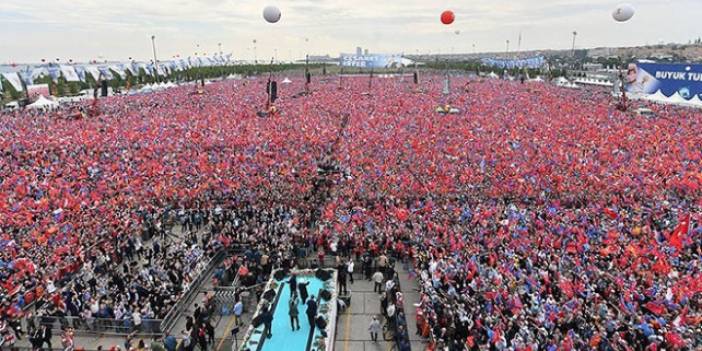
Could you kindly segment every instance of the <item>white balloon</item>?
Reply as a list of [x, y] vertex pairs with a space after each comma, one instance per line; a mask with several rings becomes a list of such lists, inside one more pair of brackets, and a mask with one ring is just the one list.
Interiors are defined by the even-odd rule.
[[272, 6], [268, 6], [264, 8], [263, 12], [263, 16], [266, 21], [270, 23], [275, 23], [279, 21], [281, 17], [281, 12], [278, 7]]
[[635, 12], [634, 7], [630, 4], [621, 4], [613, 11], [612, 15], [615, 20], [619, 22], [624, 22], [630, 20], [633, 16]]

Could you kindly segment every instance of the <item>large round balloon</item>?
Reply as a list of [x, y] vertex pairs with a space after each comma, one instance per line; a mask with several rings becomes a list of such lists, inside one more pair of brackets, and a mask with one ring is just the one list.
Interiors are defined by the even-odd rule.
[[615, 9], [612, 14], [613, 18], [617, 21], [620, 22], [624, 22], [630, 20], [633, 16], [635, 12], [634, 7], [630, 4], [620, 4]]
[[452, 24], [454, 22], [455, 18], [455, 16], [453, 12], [449, 10], [445, 10], [441, 15], [441, 22], [446, 25]]
[[281, 12], [277, 7], [273, 6], [268, 6], [264, 8], [263, 12], [263, 16], [266, 21], [270, 23], [275, 23], [279, 21], [281, 17]]

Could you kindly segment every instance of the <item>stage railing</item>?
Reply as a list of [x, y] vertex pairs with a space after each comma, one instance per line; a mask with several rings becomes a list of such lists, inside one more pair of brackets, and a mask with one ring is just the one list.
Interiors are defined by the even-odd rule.
[[140, 325], [136, 326], [131, 318], [125, 319], [91, 318], [87, 318], [68, 316], [63, 317], [47, 316], [37, 316], [33, 318], [35, 325], [46, 325], [56, 332], [60, 331], [65, 328], [71, 328], [80, 333], [91, 332], [89, 333], [125, 335], [135, 333], [141, 335], [156, 335], [161, 333], [160, 328], [162, 320], [156, 319], [143, 319]]
[[[396, 303], [395, 322], [390, 326], [393, 328], [393, 340], [396, 346], [396, 350], [403, 351], [411, 351], [411, 346], [409, 336], [408, 328], [404, 306], [404, 298], [401, 305], [399, 301], [395, 301]], [[401, 291], [401, 287], [400, 284], [399, 279], [396, 275], [393, 279], [398, 290]]]
[[222, 249], [215, 254], [209, 261], [204, 269], [200, 272], [198, 276], [189, 287], [188, 291], [183, 295], [167, 314], [160, 325], [160, 329], [161, 333], [169, 331], [173, 328], [178, 319], [188, 307], [193, 298], [200, 292], [200, 288], [213, 270], [217, 267], [227, 254], [228, 250]]
[[77, 334], [90, 333], [117, 335], [121, 336], [135, 333], [141, 336], [159, 335], [169, 331], [173, 328], [178, 319], [187, 309], [193, 299], [200, 292], [200, 288], [212, 272], [227, 254], [228, 250], [224, 249], [214, 255], [200, 272], [188, 289], [171, 308], [163, 319], [142, 319], [142, 323], [137, 327], [131, 318], [123, 319], [99, 318], [86, 318], [71, 316], [58, 317], [54, 316], [37, 316], [33, 317], [35, 325], [47, 325], [56, 332], [60, 332], [63, 328], [68, 327], [73, 328]]

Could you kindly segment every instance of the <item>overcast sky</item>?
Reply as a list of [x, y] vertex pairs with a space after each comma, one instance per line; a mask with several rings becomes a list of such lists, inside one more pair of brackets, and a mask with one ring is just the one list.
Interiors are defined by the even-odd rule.
[[[576, 47], [626, 46], [667, 42], [685, 42], [694, 37], [702, 36], [702, 0], [631, 0], [637, 11], [631, 22], [615, 23], [610, 14], [620, 1], [604, 0], [284, 0], [259, 1], [239, 0], [0, 0], [0, 63], [19, 62], [39, 62], [42, 58], [83, 61], [100, 58], [118, 60], [152, 58], [150, 35], [155, 35], [159, 59], [168, 59], [175, 55], [192, 56], [197, 52], [210, 54], [218, 50], [218, 43], [222, 43], [222, 51], [233, 53], [236, 58], [251, 59], [254, 55], [252, 39], [257, 39], [256, 54], [259, 59], [272, 57], [276, 47], [279, 59], [300, 58], [308, 49], [311, 54], [354, 52], [357, 46], [384, 53], [428, 53], [473, 52], [473, 43], [478, 51], [504, 51], [507, 38], [513, 51], [517, 48], [519, 33], [523, 33], [521, 49], [570, 48], [573, 29], [578, 32]], [[276, 5], [282, 10], [282, 20], [276, 24], [267, 24], [261, 17], [265, 5]], [[451, 27], [440, 24], [439, 15], [445, 8], [456, 12], [456, 21]]]

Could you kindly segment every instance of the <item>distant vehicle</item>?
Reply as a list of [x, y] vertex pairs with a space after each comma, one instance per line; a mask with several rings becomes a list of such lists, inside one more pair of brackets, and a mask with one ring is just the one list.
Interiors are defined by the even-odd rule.
[[646, 117], [651, 118], [651, 117], [655, 117], [655, 114], [651, 109], [647, 108], [640, 108], [636, 110], [637, 115]]
[[4, 109], [9, 110], [15, 110], [19, 108], [20, 106], [18, 101], [13, 101], [4, 105]]

